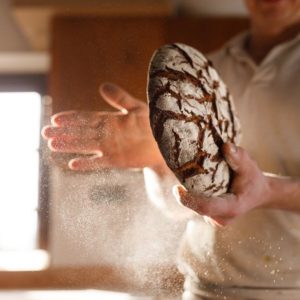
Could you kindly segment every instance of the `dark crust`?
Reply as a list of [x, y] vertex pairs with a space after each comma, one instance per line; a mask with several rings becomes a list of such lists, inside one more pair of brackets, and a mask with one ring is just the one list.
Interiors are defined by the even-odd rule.
[[232, 104], [230, 100], [230, 95], [228, 91], [227, 90], [227, 94], [225, 98], [223, 98], [223, 100], [227, 101], [229, 107], [229, 111], [230, 117], [232, 124], [232, 128], [233, 132], [232, 137], [230, 140], [233, 144], [235, 142], [235, 138], [238, 134], [236, 127], [235, 120], [235, 118], [233, 112]]
[[200, 79], [205, 80], [205, 78], [201, 77], [196, 77], [189, 73], [188, 72], [175, 70], [168, 67], [167, 66], [165, 70], [157, 70], [150, 74], [150, 80], [157, 77], [162, 77], [175, 81], [187, 81], [192, 84], [193, 84], [197, 87], [201, 87], [203, 91], [205, 94], [209, 94], [209, 92], [205, 90], [205, 88], [202, 83]]
[[[226, 101], [228, 105], [230, 120], [222, 119], [218, 109], [216, 95], [214, 91], [220, 86], [219, 82], [215, 80], [209, 81], [209, 70], [212, 66], [211, 61], [206, 61], [196, 73], [197, 77], [183, 70], [181, 71], [175, 70], [166, 66], [160, 69], [150, 69], [148, 92], [150, 111], [150, 123], [155, 138], [168, 165], [182, 183], [184, 184], [187, 178], [200, 174], [206, 174], [212, 177], [211, 185], [207, 186], [203, 192], [213, 194], [228, 187], [226, 182], [222, 181], [216, 185], [216, 174], [222, 162], [224, 162], [224, 158], [221, 150], [224, 142], [220, 134], [226, 133], [229, 141], [234, 142], [235, 138], [238, 133], [235, 122], [235, 118], [229, 92], [220, 100]], [[198, 151], [194, 159], [178, 167], [170, 164], [167, 153], [163, 153], [161, 146], [165, 122], [171, 119], [195, 123], [199, 129], [198, 142]], [[175, 82], [178, 81], [183, 81], [193, 85], [201, 89], [204, 96], [200, 98], [191, 97], [199, 103], [211, 103], [212, 114], [204, 117], [193, 114], [189, 117], [183, 114], [159, 109], [156, 105], [158, 100], [161, 96], [168, 95], [172, 97], [176, 103], [180, 111], [182, 111], [182, 104], [189, 99], [189, 97], [172, 91], [170, 82]], [[183, 61], [195, 70], [197, 68], [191, 56], [177, 44], [166, 46], [177, 51]], [[213, 155], [204, 150], [203, 146], [205, 133], [207, 129], [218, 149], [217, 153]], [[175, 141], [173, 152], [174, 161], [179, 161], [181, 139], [174, 129], [172, 130]], [[204, 168], [204, 162], [207, 158], [216, 163], [214, 168], [208, 170]], [[204, 82], [211, 88], [213, 92], [206, 90]], [[161, 79], [167, 79], [167, 83], [163, 85]], [[153, 82], [159, 82], [160, 80], [161, 84], [153, 84]], [[230, 135], [230, 128], [232, 131]]]
[[172, 44], [172, 46], [178, 50], [183, 56], [190, 65], [193, 69], [194, 68], [194, 64], [192, 59], [189, 55], [189, 54], [176, 44]]

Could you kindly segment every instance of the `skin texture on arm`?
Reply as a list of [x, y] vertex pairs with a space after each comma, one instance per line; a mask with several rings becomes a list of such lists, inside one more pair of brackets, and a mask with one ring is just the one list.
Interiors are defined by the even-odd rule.
[[238, 217], [256, 208], [268, 208], [292, 211], [300, 213], [300, 180], [298, 179], [277, 177], [273, 175], [263, 173], [243, 148], [234, 145], [226, 142], [223, 147], [223, 153], [229, 165], [235, 173], [230, 192], [221, 196], [207, 198], [200, 195], [194, 195], [188, 192], [181, 186], [175, 186], [173, 190], [175, 196], [181, 204], [193, 210], [199, 214], [208, 216], [216, 223], [223, 226], [228, 224]]

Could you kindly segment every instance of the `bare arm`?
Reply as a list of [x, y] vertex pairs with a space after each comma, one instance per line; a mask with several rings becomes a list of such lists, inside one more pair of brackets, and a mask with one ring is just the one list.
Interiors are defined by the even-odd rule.
[[267, 174], [267, 178], [269, 183], [271, 194], [268, 202], [266, 203], [265, 207], [292, 211], [295, 212], [300, 213], [300, 179], [297, 178], [279, 177], [268, 175]]

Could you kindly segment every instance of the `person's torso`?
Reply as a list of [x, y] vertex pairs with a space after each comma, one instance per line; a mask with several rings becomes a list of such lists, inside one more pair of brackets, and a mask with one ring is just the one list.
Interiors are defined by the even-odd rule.
[[[201, 217], [197, 217], [189, 223], [182, 245], [180, 264], [181, 269], [192, 277], [203, 282], [218, 284], [226, 286], [267, 287], [300, 287], [300, 215], [295, 213], [277, 210], [267, 210], [257, 209], [237, 219], [230, 225], [222, 229], [206, 224]], [[213, 63], [232, 93], [237, 111], [241, 121], [241, 127], [243, 136], [241, 145], [246, 149], [255, 160], [263, 171], [281, 175], [294, 176], [300, 176], [300, 43], [299, 39], [276, 48], [271, 52], [261, 65], [257, 66], [241, 53], [233, 55], [224, 50], [212, 56]]]

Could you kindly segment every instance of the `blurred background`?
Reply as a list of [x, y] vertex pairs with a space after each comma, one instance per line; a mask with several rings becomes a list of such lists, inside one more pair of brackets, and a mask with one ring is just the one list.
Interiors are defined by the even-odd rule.
[[102, 81], [112, 81], [124, 87], [141, 100], [146, 101], [146, 84], [148, 63], [154, 50], [163, 44], [171, 42], [181, 42], [189, 44], [206, 53], [217, 49], [232, 36], [248, 27], [246, 12], [242, 0], [0, 0], [0, 132], [2, 136], [0, 154], [0, 300], [35, 299], [174, 299], [180, 295], [183, 280], [176, 268], [176, 253], [186, 222], [170, 218], [148, 201], [141, 170], [107, 170], [99, 172], [81, 174], [68, 171], [63, 167], [67, 158], [61, 154], [51, 159], [46, 146], [40, 136], [41, 126], [49, 124], [51, 114], [65, 110], [111, 110], [98, 94], [98, 87]]

